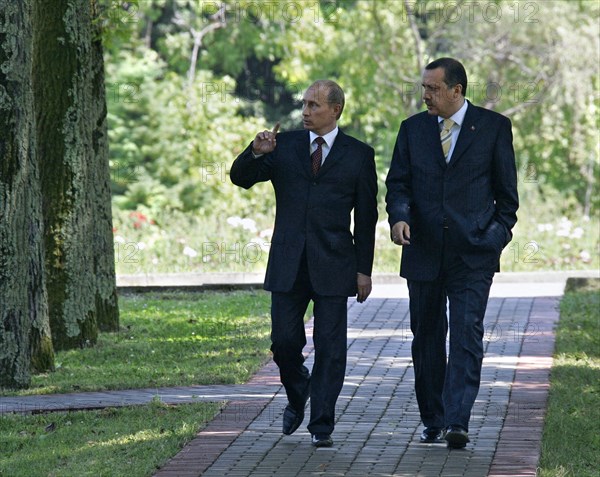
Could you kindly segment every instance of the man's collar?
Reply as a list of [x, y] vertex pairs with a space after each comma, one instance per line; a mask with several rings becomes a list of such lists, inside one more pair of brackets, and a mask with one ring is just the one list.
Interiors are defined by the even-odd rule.
[[[460, 127], [464, 121], [464, 117], [465, 117], [468, 106], [468, 101], [465, 99], [463, 104], [459, 110], [452, 115], [449, 119], [451, 119]], [[438, 117], [438, 123], [443, 121], [445, 119], [439, 116]]]
[[[337, 125], [333, 130], [326, 134], [322, 136], [326, 143], [329, 147], [331, 147], [339, 131], [339, 127]], [[309, 131], [310, 143], [311, 145], [313, 142], [320, 135], [318, 135], [312, 131]]]

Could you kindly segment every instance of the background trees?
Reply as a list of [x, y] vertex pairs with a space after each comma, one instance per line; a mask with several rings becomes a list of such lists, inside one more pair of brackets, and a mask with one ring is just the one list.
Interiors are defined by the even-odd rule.
[[[599, 5], [592, 1], [411, 1], [181, 1], [154, 0], [142, 2], [112, 2], [107, 15], [109, 47], [106, 54], [108, 76], [112, 171], [118, 251], [129, 252], [117, 259], [120, 272], [242, 270], [263, 268], [274, 204], [268, 187], [245, 192], [235, 189], [226, 178], [229, 164], [259, 130], [280, 121], [283, 130], [301, 127], [299, 101], [303, 90], [316, 78], [330, 77], [339, 81], [348, 95], [341, 126], [376, 147], [381, 190], [400, 121], [421, 109], [420, 77], [423, 66], [433, 58], [450, 55], [464, 60], [469, 76], [468, 96], [473, 102], [508, 115], [513, 122], [522, 202], [513, 250], [505, 250], [503, 270], [549, 269], [598, 266], [597, 216], [599, 201], [598, 105]], [[396, 271], [399, 251], [389, 245], [385, 222], [380, 225], [376, 271]], [[241, 248], [256, 243], [256, 254], [242, 254]], [[148, 221], [139, 222], [136, 214], [142, 214]], [[577, 244], [566, 243], [569, 238], [578, 238]]]

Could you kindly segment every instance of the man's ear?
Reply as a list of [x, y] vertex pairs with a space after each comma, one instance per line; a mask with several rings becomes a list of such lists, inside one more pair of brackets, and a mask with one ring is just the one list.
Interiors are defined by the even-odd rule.
[[335, 117], [338, 118], [340, 117], [342, 108], [341, 104], [334, 104], [333, 106], [333, 110], [335, 114]]
[[454, 88], [455, 93], [459, 96], [462, 96], [462, 84], [458, 83], [457, 83]]

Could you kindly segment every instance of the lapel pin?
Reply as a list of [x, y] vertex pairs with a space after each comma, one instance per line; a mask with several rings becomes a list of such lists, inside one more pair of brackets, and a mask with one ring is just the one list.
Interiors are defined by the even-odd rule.
[[471, 126], [471, 130], [474, 131], [475, 130], [475, 126]]

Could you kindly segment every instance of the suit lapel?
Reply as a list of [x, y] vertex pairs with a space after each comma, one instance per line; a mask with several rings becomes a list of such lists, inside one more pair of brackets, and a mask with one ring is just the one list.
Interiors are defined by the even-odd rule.
[[431, 155], [435, 158], [436, 162], [443, 168], [447, 167], [443, 153], [440, 138], [440, 130], [438, 121], [436, 116], [425, 113], [424, 120], [424, 126], [421, 132], [423, 144], [423, 151], [431, 151]]
[[461, 158], [476, 136], [480, 128], [479, 121], [480, 114], [476, 107], [469, 102], [467, 110], [459, 134], [456, 145], [452, 154], [449, 166], [453, 168], [457, 161]]
[[299, 168], [303, 174], [309, 176], [307, 177], [312, 177], [311, 163], [310, 158], [310, 139], [308, 130], [303, 130], [298, 133], [296, 140], [296, 144], [293, 148], [296, 154], [296, 160]]

